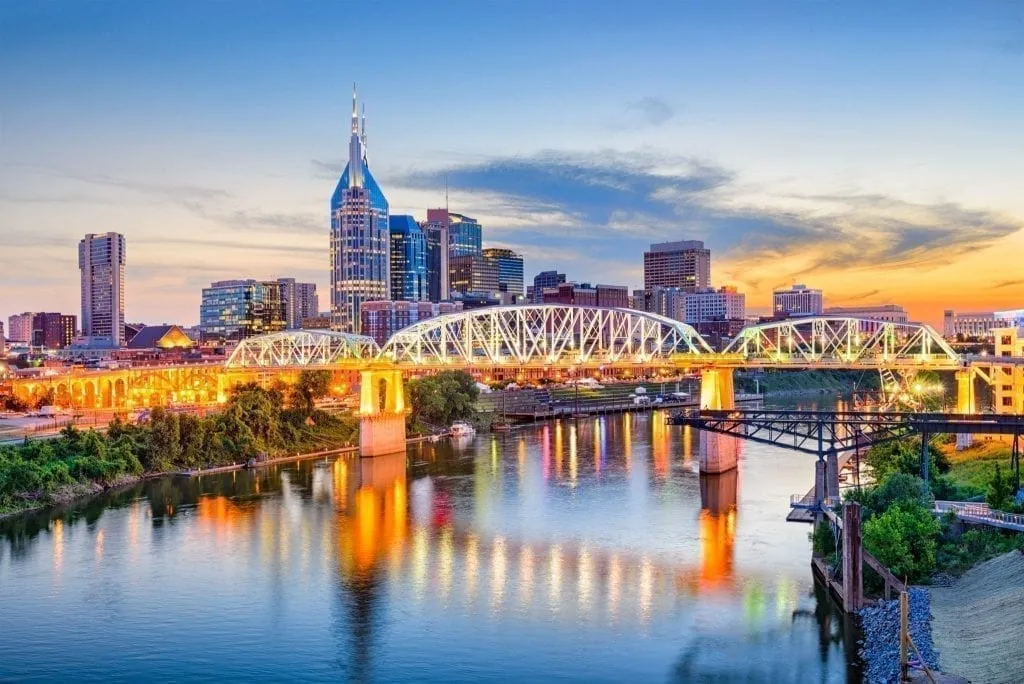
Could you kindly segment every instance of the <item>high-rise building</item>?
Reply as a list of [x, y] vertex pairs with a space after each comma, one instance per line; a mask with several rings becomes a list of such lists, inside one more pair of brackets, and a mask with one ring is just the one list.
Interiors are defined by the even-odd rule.
[[857, 318], [897, 323], [906, 323], [909, 319], [906, 311], [901, 305], [887, 304], [881, 305], [869, 305], [845, 307], [831, 307], [824, 309], [823, 314], [831, 316]]
[[427, 219], [425, 229], [427, 248], [428, 298], [432, 302], [447, 301], [450, 296], [449, 286], [450, 282], [450, 235], [449, 230], [450, 216], [446, 209], [427, 209]]
[[533, 280], [533, 296], [531, 301], [535, 303], [542, 303], [544, 300], [544, 290], [547, 288], [557, 288], [559, 284], [566, 282], [566, 275], [553, 270], [551, 271], [544, 271], [537, 274]]
[[360, 329], [360, 307], [364, 301], [387, 300], [390, 295], [390, 236], [388, 223], [389, 209], [388, 203], [380, 187], [370, 172], [365, 151], [366, 141], [365, 115], [360, 128], [354, 89], [348, 162], [331, 198], [331, 302], [334, 325], [340, 330], [358, 333]]
[[303, 321], [308, 318], [313, 318], [318, 315], [319, 301], [315, 283], [302, 283], [293, 278], [281, 278], [277, 280], [281, 286], [281, 296], [284, 302], [286, 328], [291, 329], [299, 329], [303, 327]]
[[202, 341], [217, 340], [239, 340], [256, 335], [284, 330], [287, 326], [287, 308], [283, 294], [283, 287], [280, 281], [259, 281], [248, 279], [212, 282], [209, 288], [203, 288], [200, 312], [200, 333]]
[[82, 334], [92, 343], [118, 347], [123, 346], [125, 242], [124, 236], [114, 231], [102, 234], [88, 234], [79, 242], [79, 266], [81, 273]]
[[32, 344], [33, 330], [33, 319], [36, 314], [32, 312], [23, 312], [25, 313], [8, 316], [8, 332], [7, 339], [11, 342], [20, 342], [28, 344]]
[[710, 250], [705, 248], [702, 241], [690, 240], [650, 244], [650, 250], [644, 253], [644, 289], [650, 291], [655, 287], [678, 287], [690, 292], [710, 287], [710, 267], [711, 259]]
[[499, 291], [511, 296], [512, 301], [521, 301], [524, 295], [524, 272], [522, 255], [517, 253], [510, 249], [500, 248], [488, 248], [482, 250], [482, 254], [485, 259], [496, 264], [498, 272]]
[[430, 297], [428, 276], [426, 236], [423, 229], [411, 215], [398, 215], [389, 217], [390, 245], [391, 299], [399, 301], [427, 301]]
[[448, 212], [450, 257], [480, 255], [482, 251], [482, 227], [477, 220], [460, 214]]
[[480, 254], [472, 255], [455, 256], [450, 259], [450, 286], [452, 293], [457, 292], [464, 295], [470, 293], [481, 293], [492, 294], [500, 292], [499, 283], [499, 272], [497, 263], [487, 259]]
[[794, 284], [790, 289], [778, 289], [773, 292], [773, 312], [775, 316], [796, 316], [819, 315], [823, 312], [823, 295], [820, 289], [809, 288], [803, 284]]
[[745, 317], [745, 295], [738, 292], [735, 287], [722, 287], [718, 289], [708, 288], [685, 294], [684, 303], [684, 322], [692, 325], [713, 321], [743, 321]]
[[656, 286], [650, 290], [645, 292], [647, 311], [680, 321], [684, 321], [686, 316], [686, 297], [688, 293], [684, 288], [676, 287], [664, 287]]
[[376, 301], [364, 303], [361, 309], [362, 328], [363, 334], [374, 338], [382, 346], [395, 332], [415, 323], [439, 315], [456, 312], [462, 309], [462, 304], [447, 302], [440, 303], [401, 301]]
[[76, 326], [77, 320], [76, 316], [57, 313], [35, 313], [32, 319], [32, 331], [31, 344], [35, 346], [43, 346], [49, 349], [62, 349], [71, 345], [76, 335]]

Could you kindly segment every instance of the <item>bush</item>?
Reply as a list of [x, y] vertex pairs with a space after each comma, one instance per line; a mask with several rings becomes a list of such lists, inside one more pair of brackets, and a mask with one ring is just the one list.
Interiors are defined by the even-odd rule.
[[986, 501], [991, 508], [999, 510], [1008, 510], [1013, 504], [1013, 487], [1008, 477], [1004, 477], [1001, 470], [1000, 465], [996, 463], [993, 478], [990, 480], [986, 494]]
[[918, 502], [903, 501], [893, 505], [883, 512], [866, 521], [863, 527], [863, 541], [865, 548], [898, 577], [905, 577], [912, 582], [919, 582], [928, 578], [936, 566], [936, 551], [941, 527], [930, 511]]

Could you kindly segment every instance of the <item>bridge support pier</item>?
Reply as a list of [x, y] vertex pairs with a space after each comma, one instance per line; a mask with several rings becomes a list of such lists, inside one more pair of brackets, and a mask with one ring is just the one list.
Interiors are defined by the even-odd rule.
[[701, 393], [700, 406], [701, 410], [730, 410], [735, 408], [734, 381], [733, 369], [709, 369], [701, 372]]
[[[976, 410], [976, 405], [974, 393], [974, 373], [969, 369], [956, 371], [955, 375], [957, 388], [957, 413], [964, 414], [974, 414]], [[968, 433], [957, 433], [956, 438], [956, 449], [961, 450], [970, 447], [973, 442], [973, 435]]]
[[815, 461], [815, 474], [814, 497], [815, 505], [817, 509], [821, 510], [824, 506], [825, 501], [827, 497], [826, 488], [827, 479], [826, 462], [822, 457]]
[[838, 500], [840, 495], [839, 488], [839, 474], [838, 457], [837, 453], [834, 449], [830, 449], [827, 454], [826, 459], [826, 498], [831, 499]]
[[365, 457], [404, 452], [406, 448], [406, 410], [401, 372], [397, 370], [367, 370], [361, 372], [360, 433], [360, 455]]
[[699, 431], [699, 438], [700, 442], [699, 467], [699, 473], [717, 474], [733, 470], [738, 467], [739, 448], [739, 438], [706, 431]]

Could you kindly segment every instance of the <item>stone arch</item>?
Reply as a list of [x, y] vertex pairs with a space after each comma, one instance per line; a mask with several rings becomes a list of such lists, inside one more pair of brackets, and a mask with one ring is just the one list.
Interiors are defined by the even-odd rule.
[[118, 407], [122, 407], [126, 405], [127, 390], [125, 380], [122, 378], [118, 378], [113, 384], [112, 390], [114, 406]]
[[98, 394], [96, 384], [94, 381], [86, 381], [84, 384], [83, 406], [86, 408], [97, 408]]
[[406, 411], [401, 371], [389, 370], [379, 371], [374, 371], [363, 371], [361, 375], [361, 392], [360, 413], [364, 415], [375, 415], [387, 413], [398, 414]]
[[55, 401], [56, 405], [62, 408], [69, 408], [73, 406], [73, 401], [70, 390], [69, 383], [58, 383], [55, 389]]
[[98, 382], [100, 391], [99, 394], [99, 406], [103, 408], [111, 408], [114, 406], [113, 387], [113, 382], [108, 378]]
[[74, 407], [82, 407], [84, 404], [84, 390], [81, 382], [74, 382], [71, 386], [71, 394], [72, 402]]

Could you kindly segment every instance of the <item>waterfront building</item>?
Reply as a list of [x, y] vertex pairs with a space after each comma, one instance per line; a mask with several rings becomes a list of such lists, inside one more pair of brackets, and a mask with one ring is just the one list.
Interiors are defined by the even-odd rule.
[[651, 244], [649, 251], [644, 253], [644, 289], [649, 291], [656, 287], [677, 287], [693, 293], [699, 289], [710, 287], [711, 254], [702, 241], [686, 240]]
[[693, 325], [703, 322], [730, 320], [744, 321], [745, 315], [745, 295], [738, 292], [735, 287], [728, 286], [717, 289], [703, 288], [691, 293], [687, 292], [684, 296], [684, 322]]
[[1015, 310], [984, 312], [970, 312], [958, 313], [947, 309], [944, 313], [943, 334], [948, 339], [966, 338], [989, 339], [993, 338], [993, 330], [997, 328], [1018, 327], [1024, 324], [1024, 310]]
[[360, 333], [360, 306], [364, 301], [387, 300], [390, 295], [390, 236], [388, 223], [389, 207], [383, 192], [371, 173], [367, 161], [365, 115], [360, 129], [354, 89], [348, 161], [330, 201], [331, 225], [331, 303], [334, 326], [342, 331]]
[[77, 335], [77, 316], [58, 313], [37, 313], [32, 315], [32, 327], [30, 343], [34, 346], [41, 346], [50, 349], [62, 349], [71, 345]]
[[823, 311], [823, 290], [810, 288], [803, 284], [795, 284], [789, 289], [778, 289], [773, 292], [773, 312], [776, 317], [801, 316], [811, 316], [820, 315]]
[[521, 301], [524, 295], [524, 264], [522, 255], [506, 248], [489, 248], [481, 250], [484, 259], [494, 263], [497, 267], [499, 291], [508, 295], [509, 303], [513, 303]]
[[389, 218], [390, 245], [391, 299], [402, 301], [426, 301], [430, 299], [428, 269], [428, 250], [425, 232], [411, 215], [396, 215]]
[[905, 323], [909, 320], [907, 312], [902, 306], [893, 304], [885, 304], [881, 305], [870, 305], [843, 307], [830, 307], [825, 309], [823, 314], [829, 316], [858, 318], [897, 323]]
[[287, 326], [287, 309], [282, 292], [281, 281], [259, 281], [248, 279], [218, 281], [203, 289], [200, 311], [200, 333], [202, 341], [220, 340], [218, 341], [239, 340], [256, 335], [284, 330]]
[[553, 270], [539, 272], [533, 279], [533, 296], [527, 298], [534, 303], [543, 303], [544, 291], [547, 288], [556, 288], [562, 283], [566, 283], [566, 275]]
[[498, 264], [485, 258], [482, 254], [454, 256], [450, 259], [450, 283], [451, 291], [460, 293], [464, 295], [470, 293], [480, 293], [492, 295], [500, 291]]
[[452, 313], [462, 310], [462, 304], [457, 302], [434, 303], [421, 301], [375, 301], [363, 303], [361, 310], [361, 327], [363, 334], [371, 337], [382, 346], [395, 332], [415, 323], [443, 314]]
[[25, 313], [12, 315], [8, 317], [8, 330], [7, 339], [11, 342], [18, 342], [27, 344], [31, 344], [33, 335], [33, 319], [36, 314], [33, 312], [23, 312]]
[[123, 344], [124, 306], [125, 237], [115, 231], [101, 234], [88, 234], [79, 242], [79, 265], [81, 277], [81, 287], [82, 335], [92, 340], [92, 344], [118, 347]]
[[[992, 374], [993, 404], [995, 411], [1002, 414], [1024, 414], [1024, 366], [1010, 365], [1005, 366], [993, 365], [990, 370]], [[1024, 327], [1019, 324], [1006, 327], [999, 327], [991, 329], [994, 340], [994, 349], [996, 357], [1024, 357]]]
[[281, 294], [285, 307], [285, 320], [287, 329], [298, 329], [303, 327], [302, 323], [305, 318], [318, 316], [319, 300], [315, 283], [306, 283], [298, 282], [293, 278], [278, 278], [282, 289]]

